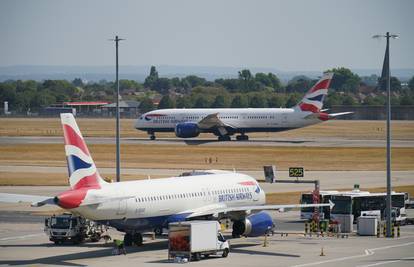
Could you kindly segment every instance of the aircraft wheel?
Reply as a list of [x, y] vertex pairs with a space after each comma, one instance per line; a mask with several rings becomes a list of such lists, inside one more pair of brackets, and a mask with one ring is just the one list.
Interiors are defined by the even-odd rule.
[[131, 234], [127, 233], [124, 236], [124, 245], [127, 246], [132, 246], [133, 238]]
[[236, 136], [236, 140], [239, 141], [245, 141], [249, 140], [249, 137], [246, 135], [243, 134], [241, 135]]
[[135, 233], [133, 237], [133, 241], [135, 245], [140, 246], [142, 246], [143, 242], [143, 238], [141, 233]]
[[156, 228], [155, 227], [154, 232], [156, 236], [161, 236], [162, 234], [162, 228]]
[[150, 138], [150, 140], [155, 140], [156, 138], [156, 136], [155, 135], [151, 135]]
[[218, 139], [220, 141], [231, 141], [231, 137], [229, 135], [225, 135], [223, 136], [219, 136]]

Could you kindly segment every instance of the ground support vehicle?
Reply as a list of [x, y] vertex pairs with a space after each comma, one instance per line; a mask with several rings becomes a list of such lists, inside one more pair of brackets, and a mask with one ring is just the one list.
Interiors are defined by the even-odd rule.
[[168, 256], [170, 260], [179, 257], [197, 261], [201, 259], [201, 256], [208, 257], [211, 255], [220, 255], [223, 257], [227, 257], [230, 250], [229, 242], [225, 240], [220, 231], [220, 224], [216, 221], [187, 221], [183, 222], [169, 223], [169, 239]]
[[78, 244], [88, 239], [92, 242], [98, 242], [105, 231], [104, 226], [98, 224], [85, 218], [68, 213], [65, 213], [60, 215], [54, 215], [50, 217], [45, 219], [45, 223], [44, 232], [49, 236], [49, 240], [56, 244], [60, 244], [66, 242], [71, 242], [74, 244]]

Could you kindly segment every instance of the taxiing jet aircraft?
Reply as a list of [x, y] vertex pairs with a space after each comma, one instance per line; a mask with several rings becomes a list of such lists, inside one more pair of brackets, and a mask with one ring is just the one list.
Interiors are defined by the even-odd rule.
[[144, 114], [138, 118], [135, 124], [136, 129], [148, 132], [151, 140], [155, 140], [155, 132], [175, 132], [176, 136], [182, 138], [189, 138], [196, 137], [201, 133], [212, 133], [218, 136], [218, 141], [227, 141], [231, 140], [231, 135], [241, 133], [235, 138], [238, 140], [248, 140], [246, 133], [253, 132], [276, 132], [289, 130], [307, 126], [348, 114], [353, 112], [347, 112], [331, 114], [326, 113], [321, 109], [333, 76], [333, 73], [326, 73], [305, 95], [298, 105], [292, 108], [237, 108], [231, 109], [227, 108], [219, 109], [165, 109], [155, 110]]
[[61, 114], [69, 176], [70, 189], [54, 197], [48, 197], [0, 193], [0, 201], [7, 202], [33, 202], [31, 206], [41, 206], [47, 204], [56, 205], [71, 212], [92, 220], [114, 227], [118, 230], [126, 233], [124, 239], [126, 245], [137, 244], [142, 244], [142, 232], [149, 231], [154, 231], [158, 234], [172, 222], [196, 219], [217, 220], [227, 218], [233, 220], [233, 236], [260, 236], [273, 229], [273, 222], [271, 216], [265, 210], [277, 210], [289, 208], [331, 206], [334, 204], [270, 205], [265, 205], [265, 193], [254, 178], [240, 173], [214, 170], [189, 173], [181, 177], [175, 177], [159, 179], [110, 183], [104, 181], [98, 171], [72, 114]]

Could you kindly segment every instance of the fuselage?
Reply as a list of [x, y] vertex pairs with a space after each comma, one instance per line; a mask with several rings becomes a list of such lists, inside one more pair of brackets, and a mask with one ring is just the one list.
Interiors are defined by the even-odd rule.
[[[252, 205], [260, 205], [265, 203], [265, 194], [255, 179], [243, 174], [228, 172], [226, 173], [159, 179], [121, 182], [108, 184], [99, 189], [89, 189], [85, 199], [86, 202], [98, 200], [101, 204], [95, 205], [81, 206], [72, 210], [85, 217], [108, 224], [122, 230], [151, 230], [157, 227], [166, 227], [170, 221], [179, 221], [181, 216], [184, 221], [185, 216], [194, 211], [211, 208], [230, 207]], [[112, 199], [105, 203], [105, 199]]]
[[317, 118], [305, 118], [312, 112], [298, 110], [293, 108], [237, 108], [233, 109], [227, 108], [225, 109], [163, 109], [151, 111], [140, 116], [135, 123], [135, 128], [141, 130], [151, 132], [173, 132], [177, 124], [190, 122], [194, 123], [198, 123], [207, 116], [213, 114], [218, 113], [218, 118], [227, 125], [232, 126], [227, 128], [230, 133], [265, 132], [275, 132], [288, 130], [302, 127], [322, 122]]

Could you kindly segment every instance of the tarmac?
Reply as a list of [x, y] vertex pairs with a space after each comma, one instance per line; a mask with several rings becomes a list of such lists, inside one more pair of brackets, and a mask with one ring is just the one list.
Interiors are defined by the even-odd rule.
[[[273, 213], [277, 228], [277, 234], [267, 237], [268, 245], [264, 247], [264, 237], [230, 239], [231, 249], [229, 256], [225, 258], [215, 256], [196, 262], [186, 263], [190, 266], [301, 266], [357, 266], [361, 267], [376, 266], [412, 266], [414, 259], [413, 253], [414, 245], [414, 226], [410, 225], [401, 228], [401, 237], [389, 238], [370, 236], [363, 237], [352, 234], [347, 238], [312, 236], [303, 236], [303, 222], [298, 220], [299, 212], [293, 211], [284, 213]], [[43, 232], [43, 217], [30, 215], [29, 213], [21, 213], [5, 212], [10, 221], [0, 220], [0, 266], [32, 265], [39, 266], [175, 266], [179, 265], [167, 259], [167, 238], [153, 240], [146, 238], [142, 247], [127, 247], [127, 255], [112, 255], [112, 244], [102, 241], [95, 243], [86, 243], [75, 246], [69, 244], [57, 246], [50, 242]], [[114, 238], [122, 238], [122, 234], [112, 229], [108, 232]], [[289, 233], [288, 235], [281, 236], [280, 232]], [[225, 231], [225, 236], [229, 237], [229, 232]], [[37, 220], [29, 219], [33, 217]]]
[[[414, 266], [414, 226], [410, 225], [401, 228], [401, 238], [363, 237], [352, 234], [347, 238], [312, 236], [303, 236], [304, 222], [299, 220], [299, 212], [291, 211], [286, 213], [272, 212], [278, 232], [289, 233], [289, 236], [277, 234], [268, 238], [268, 246], [264, 247], [264, 237], [231, 239], [231, 252], [227, 258], [213, 257], [197, 262], [187, 263], [196, 266], [322, 266], [357, 266], [361, 267], [378, 266]], [[143, 247], [127, 247], [127, 255], [112, 256], [112, 245], [103, 242], [56, 246], [49, 241], [43, 230], [44, 215], [59, 210], [54, 206], [46, 206], [32, 209], [27, 203], [12, 204], [0, 203], [0, 266], [28, 265], [45, 266], [154, 266], [179, 265], [167, 259], [167, 240], [163, 238], [154, 240], [146, 239]], [[300, 179], [313, 180], [320, 179], [321, 189], [339, 189], [352, 188], [354, 184], [359, 184], [361, 188], [384, 187], [386, 171], [305, 171], [305, 177]], [[386, 142], [379, 140], [315, 139], [269, 139], [264, 138], [241, 142], [223, 142], [227, 146], [239, 145], [248, 146], [311, 146], [334, 147], [384, 147]], [[217, 145], [217, 141], [213, 139], [184, 140], [172, 138], [163, 138], [153, 141], [142, 138], [123, 138], [121, 142], [127, 144], [139, 144], [162, 145], [170, 144], [191, 145]], [[67, 189], [67, 186], [1, 186], [0, 192], [7, 193], [27, 194], [53, 196]], [[54, 143], [63, 144], [63, 137], [0, 137], [0, 145], [9, 144], [41, 144]], [[178, 169], [144, 169], [124, 168], [121, 173], [162, 177], [175, 176], [190, 170]], [[310, 191], [314, 188], [311, 184], [296, 184], [260, 183], [266, 193], [279, 192]], [[67, 173], [66, 167], [46, 166], [18, 166], [18, 172], [39, 173]], [[412, 185], [413, 171], [392, 171], [393, 185]], [[86, 138], [87, 144], [113, 144], [114, 138]], [[404, 140], [393, 140], [392, 147], [414, 147], [414, 141]], [[259, 169], [254, 171], [235, 170], [252, 176], [259, 180], [263, 180], [263, 171]], [[17, 171], [15, 166], [0, 165], [0, 172], [10, 172]], [[286, 179], [288, 175], [287, 171], [278, 171], [276, 179]], [[112, 238], [122, 238], [122, 233], [110, 228]], [[100, 168], [101, 173], [115, 173], [114, 168]], [[225, 236], [230, 237], [227, 231]]]
[[[190, 138], [186, 139], [176, 138], [157, 138], [157, 140], [150, 140], [147, 138], [121, 138], [121, 144], [136, 144], [159, 145], [202, 145], [206, 146], [211, 145], [225, 144], [227, 146], [278, 146], [307, 147], [386, 147], [386, 140], [364, 140], [341, 138], [335, 138], [329, 137], [319, 138], [252, 138], [248, 141], [238, 141], [234, 140], [225, 142], [217, 141], [217, 138], [211, 137], [213, 138]], [[25, 136], [21, 137], [3, 136], [0, 139], [0, 144], [63, 144], [63, 137], [53, 136], [50, 137], [46, 136]], [[115, 144], [115, 138], [107, 137], [85, 137], [87, 144]], [[392, 147], [414, 147], [414, 140], [394, 139], [392, 141]]]

